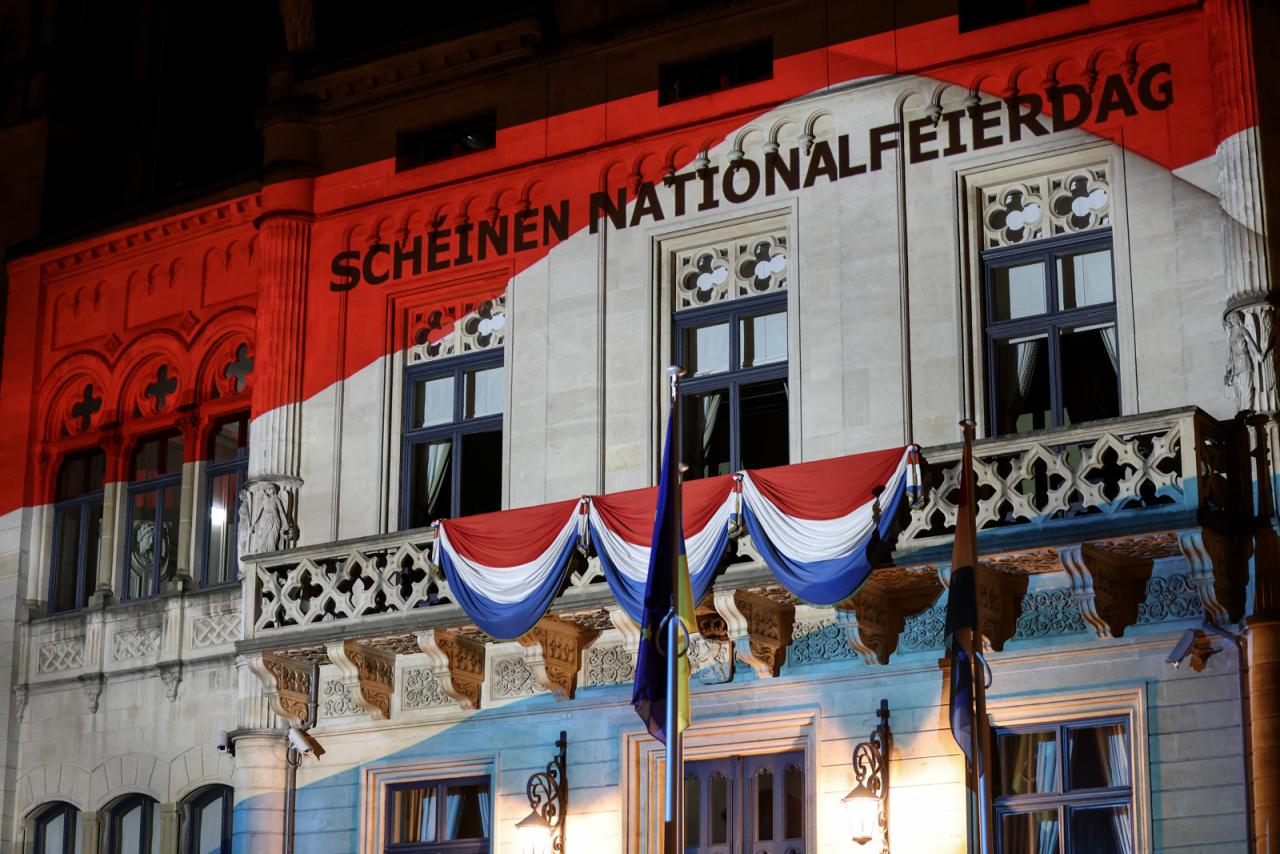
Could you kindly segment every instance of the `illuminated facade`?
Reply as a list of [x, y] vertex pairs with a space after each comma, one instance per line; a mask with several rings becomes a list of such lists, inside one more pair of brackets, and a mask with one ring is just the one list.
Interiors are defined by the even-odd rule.
[[[1280, 660], [1272, 499], [1278, 412], [1263, 174], [1268, 146], [1257, 108], [1266, 62], [1253, 48], [1270, 13], [1240, 0], [1037, 3], [1001, 18], [990, 4], [902, 2], [873, 11], [798, 1], [716, 4], [618, 22], [567, 4], [351, 65], [307, 63], [315, 33], [308, 3], [282, 4], [291, 57], [271, 71], [262, 188], [137, 225], [11, 256], [0, 399], [0, 586], [10, 703], [0, 707], [0, 848], [33, 852], [276, 851], [291, 820], [298, 852], [516, 851], [528, 776], [545, 768], [567, 731], [568, 852], [649, 852], [660, 824], [662, 754], [629, 705], [639, 627], [619, 606], [596, 554], [576, 558], [542, 620], [512, 641], [481, 633], [440, 567], [432, 521], [647, 488], [657, 476], [668, 362], [684, 365], [682, 450], [692, 479], [919, 444], [927, 494], [893, 518], [893, 540], [856, 594], [830, 607], [799, 600], [771, 573], [750, 535], [736, 526], [694, 636], [694, 724], [686, 736], [690, 852], [880, 851], [850, 841], [840, 801], [854, 783], [851, 755], [888, 699], [893, 739], [888, 838], [895, 852], [965, 851], [964, 764], [948, 728], [943, 622], [958, 478], [958, 420], [978, 420], [980, 596], [992, 671], [990, 714], [998, 733], [1002, 851], [1243, 851], [1268, 850], [1280, 812], [1275, 756]], [[302, 757], [291, 796], [286, 731], [306, 725], [325, 755]]]

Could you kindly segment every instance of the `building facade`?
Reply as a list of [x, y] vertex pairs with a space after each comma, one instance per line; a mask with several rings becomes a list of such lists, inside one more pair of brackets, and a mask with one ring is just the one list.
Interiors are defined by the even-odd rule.
[[[958, 496], [960, 419], [977, 421], [980, 625], [990, 664], [997, 835], [1002, 852], [1269, 851], [1280, 820], [1276, 512], [1277, 399], [1265, 175], [1274, 136], [1265, 133], [1274, 10], [1242, 0], [847, 4], [781, 0], [646, 8], [624, 18], [604, 4], [563, 3], [339, 63], [316, 59], [319, 7], [281, 3], [289, 56], [270, 69], [261, 187], [132, 225], [7, 254], [8, 298], [0, 392], [0, 634], [10, 701], [0, 707], [0, 850], [62, 852], [300, 852], [515, 852], [530, 776], [546, 768], [566, 732], [566, 851], [651, 852], [660, 836], [663, 754], [630, 705], [640, 631], [588, 535], [530, 629], [507, 639], [481, 629], [433, 522], [463, 519], [512, 550], [535, 538], [511, 511], [567, 502], [589, 514], [656, 481], [668, 409], [667, 364], [682, 365], [680, 445], [688, 482], [811, 463], [920, 446], [923, 495], [882, 507], [884, 531], [857, 590], [826, 606], [798, 595], [745, 525], [712, 519], [725, 532], [692, 640], [694, 721], [685, 738], [689, 852], [881, 851], [886, 839], [852, 842], [840, 801], [856, 782], [852, 754], [889, 706], [887, 843], [898, 853], [966, 850], [965, 761], [950, 732], [944, 624]], [[841, 482], [803, 498], [829, 520]], [[291, 726], [323, 750], [289, 751]]]

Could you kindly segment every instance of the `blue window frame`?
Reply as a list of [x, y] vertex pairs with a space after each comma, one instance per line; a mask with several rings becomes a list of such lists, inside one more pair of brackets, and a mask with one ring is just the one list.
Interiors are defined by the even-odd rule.
[[184, 816], [186, 844], [185, 851], [189, 854], [231, 854], [233, 791], [229, 786], [215, 785], [201, 789], [184, 803]]
[[210, 435], [205, 477], [204, 506], [207, 510], [203, 533], [204, 551], [200, 582], [203, 588], [233, 583], [238, 580], [238, 555], [237, 551], [239, 496], [247, 477], [248, 459], [249, 413], [242, 413], [216, 423]]
[[127, 538], [124, 544], [125, 578], [123, 598], [127, 600], [142, 598], [158, 594], [161, 582], [173, 576], [177, 567], [177, 543], [183, 458], [182, 435], [175, 430], [146, 437], [139, 440], [133, 452], [126, 521]]
[[103, 508], [103, 484], [105, 472], [105, 453], [97, 448], [69, 455], [60, 466], [55, 494], [52, 554], [48, 596], [50, 614], [83, 608], [96, 587]]
[[493, 350], [410, 367], [406, 372], [402, 457], [401, 528], [422, 528], [435, 520], [501, 510], [502, 482], [502, 436], [505, 383], [501, 350]]
[[1008, 435], [1120, 416], [1119, 364], [1111, 233], [1109, 229], [983, 252], [984, 301], [989, 434]]
[[1128, 719], [1122, 717], [1000, 729], [995, 734], [997, 778], [994, 801], [999, 851], [1006, 852], [1038, 851], [1048, 854], [1122, 854], [1133, 849], [1133, 777]]
[[78, 842], [80, 818], [79, 810], [70, 804], [63, 802], [56, 802], [43, 808], [36, 817], [34, 825], [34, 854], [74, 854], [79, 851]]
[[492, 832], [492, 808], [489, 777], [479, 776], [435, 781], [420, 781], [392, 784], [387, 787], [385, 821], [385, 854], [485, 854], [489, 851]]
[[155, 800], [144, 795], [134, 794], [125, 797], [112, 806], [108, 815], [107, 842], [107, 854], [159, 854], [159, 835], [160, 814]]
[[676, 362], [687, 371], [681, 383], [682, 450], [687, 479], [715, 476], [746, 468], [760, 468], [789, 463], [789, 407], [786, 291], [681, 311], [676, 314], [675, 333]]

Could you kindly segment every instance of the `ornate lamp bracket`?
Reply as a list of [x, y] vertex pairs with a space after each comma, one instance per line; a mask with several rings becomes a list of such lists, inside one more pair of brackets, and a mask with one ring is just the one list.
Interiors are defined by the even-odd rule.
[[858, 743], [854, 749], [852, 759], [855, 782], [853, 790], [842, 800], [848, 813], [855, 842], [864, 847], [875, 839], [880, 841], [879, 854], [889, 854], [889, 774], [892, 737], [888, 722], [890, 714], [887, 699], [882, 699], [877, 714], [879, 720], [868, 741]]
[[558, 752], [547, 765], [544, 771], [536, 772], [527, 780], [526, 793], [532, 813], [517, 825], [520, 830], [538, 828], [549, 831], [551, 844], [550, 851], [563, 854], [565, 847], [565, 817], [567, 813], [567, 732], [562, 730], [556, 743]]

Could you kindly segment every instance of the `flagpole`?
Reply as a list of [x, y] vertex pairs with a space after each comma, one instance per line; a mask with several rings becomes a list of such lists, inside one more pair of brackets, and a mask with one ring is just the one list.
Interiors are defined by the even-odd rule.
[[[680, 710], [679, 661], [686, 652], [682, 643], [683, 626], [678, 607], [680, 580], [678, 576], [681, 545], [678, 538], [672, 536], [670, 562], [673, 575], [671, 587], [672, 595], [671, 606], [666, 619], [667, 677], [666, 718], [666, 773], [663, 854], [678, 854], [682, 850], [684, 817], [682, 732], [679, 723]], [[673, 506], [670, 517], [682, 520], [682, 504], [681, 467], [679, 460], [682, 437], [680, 426], [679, 379], [684, 371], [673, 364], [667, 370], [670, 380], [670, 425], [673, 453], [677, 458], [671, 468], [674, 483], [669, 498]]]

